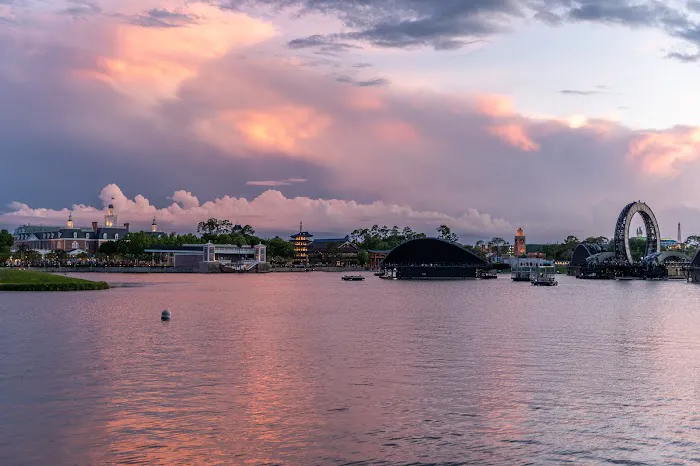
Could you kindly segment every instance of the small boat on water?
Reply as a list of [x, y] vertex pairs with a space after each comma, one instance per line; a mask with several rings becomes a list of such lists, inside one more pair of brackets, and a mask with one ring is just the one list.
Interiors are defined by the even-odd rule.
[[491, 270], [487, 271], [483, 271], [479, 276], [479, 278], [484, 279], [497, 279], [498, 275], [496, 270]]
[[347, 281], [361, 281], [365, 280], [365, 277], [361, 275], [346, 275], [342, 277], [342, 280]]
[[555, 286], [558, 284], [555, 278], [556, 273], [556, 269], [554, 266], [546, 265], [540, 265], [533, 268], [530, 277], [531, 284], [535, 286]]

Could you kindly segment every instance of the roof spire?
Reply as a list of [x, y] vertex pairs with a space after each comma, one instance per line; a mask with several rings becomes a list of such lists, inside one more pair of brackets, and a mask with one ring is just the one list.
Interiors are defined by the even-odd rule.
[[303, 231], [303, 223], [304, 222], [300, 221], [300, 228], [299, 232], [302, 233]]

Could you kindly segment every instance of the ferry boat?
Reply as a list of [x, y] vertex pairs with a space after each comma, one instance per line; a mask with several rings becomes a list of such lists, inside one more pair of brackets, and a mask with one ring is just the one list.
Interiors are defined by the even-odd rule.
[[526, 281], [530, 281], [531, 274], [536, 267], [529, 265], [521, 265], [519, 264], [512, 267], [511, 277], [513, 281], [520, 281], [524, 282]]
[[511, 267], [511, 277], [513, 281], [527, 282], [531, 282], [531, 275], [538, 270], [539, 267], [546, 266], [554, 268], [553, 263], [547, 260], [535, 258], [517, 258]]
[[361, 275], [346, 275], [342, 277], [342, 280], [347, 281], [361, 281], [365, 280], [365, 277]]
[[535, 267], [531, 274], [530, 280], [532, 285], [537, 286], [556, 286], [557, 282], [555, 278], [556, 272], [556, 268], [551, 265], [542, 265]]

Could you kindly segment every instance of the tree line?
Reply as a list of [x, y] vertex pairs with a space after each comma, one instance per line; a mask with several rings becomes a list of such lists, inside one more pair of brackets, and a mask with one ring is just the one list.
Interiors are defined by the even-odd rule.
[[[136, 261], [151, 259], [145, 250], [153, 248], [176, 248], [186, 244], [203, 244], [209, 242], [220, 244], [250, 245], [263, 244], [267, 247], [267, 256], [271, 262], [284, 263], [294, 259], [294, 248], [291, 242], [278, 236], [271, 238], [262, 238], [256, 235], [255, 229], [250, 225], [234, 225], [231, 221], [211, 218], [198, 223], [196, 233], [177, 234], [173, 233], [157, 236], [142, 232], [130, 232], [123, 238], [113, 242], [102, 243], [96, 256], [101, 260], [120, 258]], [[359, 249], [358, 259], [360, 264], [367, 262], [367, 250], [390, 250], [407, 241], [426, 237], [426, 234], [414, 231], [410, 227], [380, 226], [376, 224], [369, 228], [355, 229], [348, 237]], [[527, 246], [528, 252], [542, 252], [548, 260], [569, 261], [575, 249], [582, 241], [570, 234], [561, 242], [550, 244], [532, 244]], [[502, 238], [494, 237], [489, 241], [479, 240], [473, 245], [465, 244], [461, 246], [482, 257], [491, 254], [501, 255], [509, 251], [510, 243]], [[0, 263], [10, 258], [10, 249], [13, 244], [13, 236], [6, 230], [0, 230]], [[437, 237], [443, 240], [459, 244], [459, 236], [443, 223], [436, 229]], [[636, 260], [643, 255], [646, 243], [644, 239], [634, 237], [629, 240], [633, 256]], [[18, 249], [19, 257], [29, 262], [35, 262], [41, 259], [40, 255], [22, 245]], [[693, 254], [700, 245], [700, 236], [692, 235], [686, 239], [686, 253]], [[583, 242], [597, 244], [604, 248], [610, 248], [611, 239], [603, 236], [585, 238]], [[63, 263], [68, 259], [66, 251], [54, 251], [44, 259]], [[77, 259], [86, 259], [88, 255], [82, 254]]]

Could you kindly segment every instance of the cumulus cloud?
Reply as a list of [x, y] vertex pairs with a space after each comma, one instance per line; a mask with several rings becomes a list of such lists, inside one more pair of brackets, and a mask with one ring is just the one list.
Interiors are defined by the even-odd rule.
[[631, 140], [627, 156], [635, 163], [639, 163], [645, 172], [651, 175], [668, 177], [678, 174], [679, 165], [688, 163], [700, 158], [700, 128], [686, 127], [677, 127], [666, 131], [648, 132], [637, 135]]
[[302, 197], [289, 198], [276, 190], [267, 190], [251, 200], [226, 196], [202, 203], [191, 193], [184, 191], [176, 191], [171, 198], [174, 204], [161, 208], [156, 207], [140, 194], [130, 200], [117, 185], [112, 184], [103, 188], [99, 196], [103, 203], [102, 207], [79, 205], [59, 209], [33, 208], [22, 202], [11, 203], [9, 212], [0, 215], [0, 223], [34, 224], [47, 225], [62, 224], [71, 211], [76, 224], [88, 224], [93, 221], [101, 221], [106, 205], [112, 202], [121, 221], [146, 227], [154, 216], [166, 228], [193, 231], [198, 222], [213, 217], [223, 219], [233, 219], [237, 222], [252, 224], [260, 233], [292, 230], [300, 219], [311, 229], [347, 233], [356, 228], [375, 224], [398, 225], [408, 225], [420, 231], [432, 232], [440, 224], [449, 224], [455, 231], [470, 234], [486, 232], [500, 232], [512, 230], [514, 226], [502, 219], [495, 219], [472, 208], [456, 216], [437, 211], [419, 211], [404, 205], [388, 204], [380, 201], [366, 204], [345, 200]]
[[540, 149], [540, 146], [529, 137], [524, 127], [516, 124], [507, 124], [503, 125], [492, 126], [487, 129], [492, 134], [500, 138], [508, 144], [521, 150], [527, 152], [536, 151]]
[[[505, 237], [513, 226], [524, 226], [530, 237], [553, 241], [567, 234], [603, 234], [611, 228], [619, 208], [631, 199], [645, 197], [659, 213], [678, 202], [694, 200], [700, 168], [696, 155], [695, 128], [639, 131], [614, 122], [577, 116], [569, 118], [535, 117], [523, 114], [507, 96], [405, 90], [399, 86], [350, 86], [319, 70], [299, 66], [269, 52], [266, 41], [280, 37], [273, 25], [237, 11], [219, 9], [209, 4], [191, 3], [185, 13], [198, 16], [197, 23], [186, 27], [143, 28], [108, 15], [96, 15], [86, 22], [69, 19], [0, 35], [0, 101], [8, 111], [0, 111], [0, 155], [12, 159], [13, 175], [0, 182], [0, 207], [19, 199], [1, 219], [4, 224], [49, 216], [72, 204], [88, 218], [101, 218], [101, 210], [87, 205], [101, 187], [115, 183], [100, 199], [103, 203], [112, 200], [138, 222], [171, 212], [173, 227], [187, 228], [197, 211], [206, 216], [221, 208], [221, 216], [244, 215], [247, 204], [258, 203], [257, 212], [276, 212], [280, 205], [289, 206], [291, 226], [308, 213], [319, 229], [347, 227], [334, 217], [318, 214], [339, 204], [360, 223], [401, 223], [417, 215], [422, 223], [430, 214], [471, 234], [487, 236], [495, 229]], [[166, 5], [150, 0], [123, 14], [133, 15]], [[38, 186], [32, 185], [37, 168], [52, 174]], [[168, 198], [173, 202], [168, 208], [156, 207], [148, 200]], [[124, 2], [99, 3], [107, 13]], [[507, 221], [481, 220], [484, 212]], [[437, 11], [447, 2], [425, 2]], [[280, 188], [260, 195], [260, 186]], [[680, 220], [692, 227], [694, 219], [670, 219], [671, 223]], [[122, 190], [143, 195], [127, 198]], [[349, 12], [357, 2], [345, 2]], [[309, 212], [298, 206], [317, 206]]]

